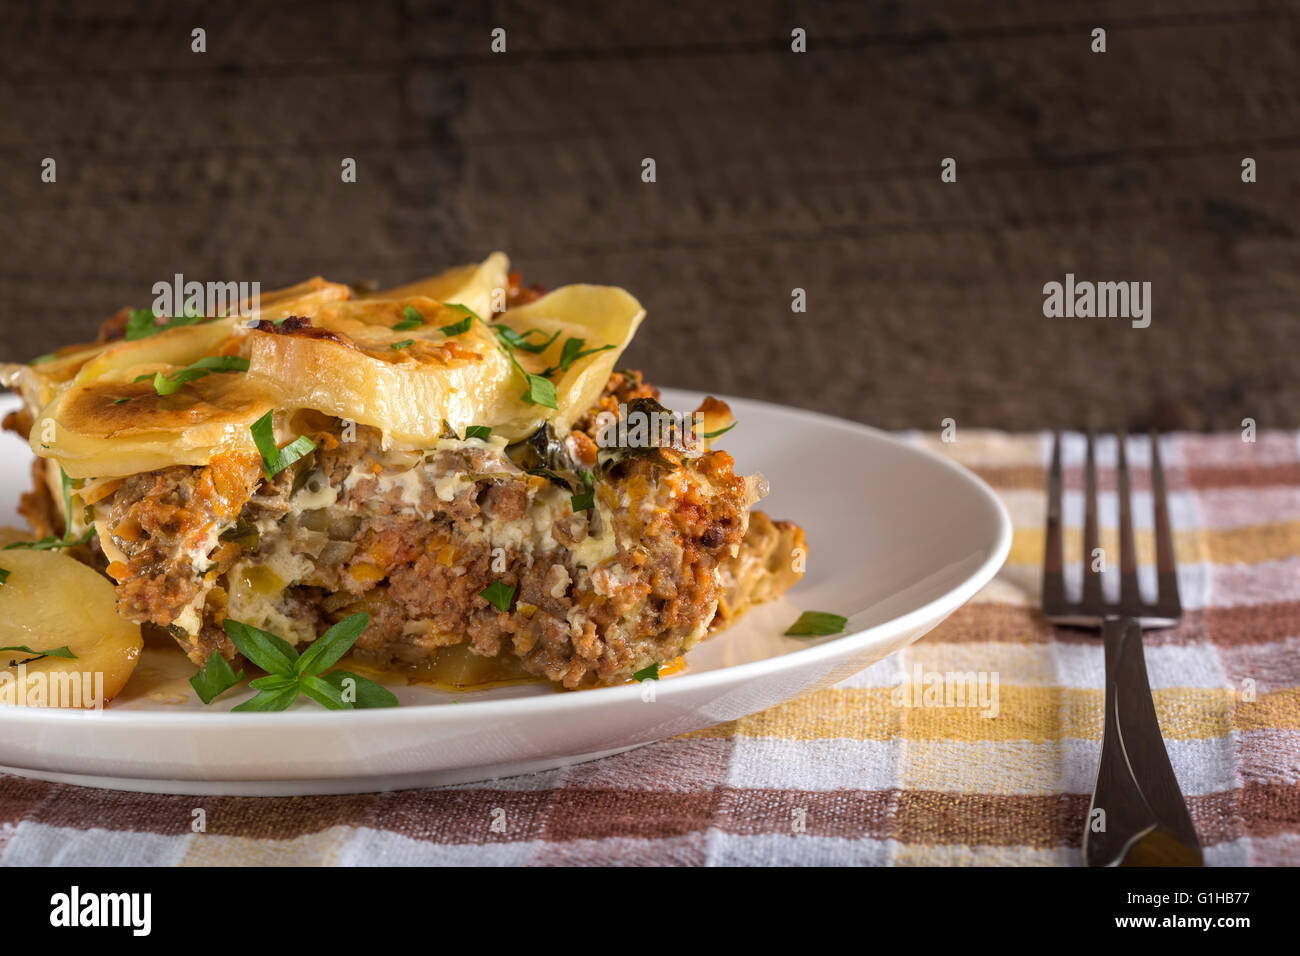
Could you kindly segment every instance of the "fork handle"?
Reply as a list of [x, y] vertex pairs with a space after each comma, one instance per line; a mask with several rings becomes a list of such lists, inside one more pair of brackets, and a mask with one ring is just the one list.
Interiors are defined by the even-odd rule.
[[1203, 863], [1199, 842], [1167, 754], [1151, 694], [1143, 652], [1140, 626], [1134, 618], [1107, 618], [1102, 626], [1105, 655], [1105, 707], [1103, 740], [1097, 778], [1083, 840], [1083, 857], [1088, 866], [1112, 866], [1124, 863], [1137, 843], [1166, 845], [1172, 852], [1162, 854], [1163, 859], [1143, 859], [1143, 865], [1199, 865]]

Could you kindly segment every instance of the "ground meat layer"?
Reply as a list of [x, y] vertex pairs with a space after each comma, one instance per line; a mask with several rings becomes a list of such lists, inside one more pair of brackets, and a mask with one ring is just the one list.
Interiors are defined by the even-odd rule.
[[[473, 655], [512, 660], [525, 672], [571, 688], [622, 681], [647, 666], [673, 661], [708, 633], [733, 586], [754, 492], [723, 451], [690, 458], [667, 449], [653, 455], [632, 455], [598, 470], [594, 509], [574, 511], [573, 492], [554, 475], [526, 473], [498, 448], [479, 442], [444, 442], [429, 452], [385, 452], [377, 432], [360, 426], [345, 434], [337, 421], [311, 415], [296, 424], [318, 442], [317, 451], [296, 467], [264, 482], [257, 461], [218, 461], [205, 468], [172, 468], [128, 478], [108, 501], [111, 544], [126, 558], [109, 566], [119, 583], [120, 612], [132, 620], [168, 625], [196, 664], [217, 652], [235, 661], [238, 655], [219, 625], [228, 616], [272, 631], [301, 646], [341, 618], [365, 610], [372, 622], [353, 650], [353, 658], [377, 666], [417, 667], [451, 645], [465, 645]], [[617, 373], [579, 429], [594, 439], [595, 417], [633, 399], [658, 396], [636, 373]], [[509, 596], [500, 608], [483, 596], [490, 585]], [[764, 560], [770, 560], [772, 535], [765, 535]]]

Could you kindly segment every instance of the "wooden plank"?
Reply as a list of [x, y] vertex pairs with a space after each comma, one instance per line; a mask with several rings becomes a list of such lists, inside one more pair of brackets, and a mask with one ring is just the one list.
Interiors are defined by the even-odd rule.
[[[0, 210], [0, 354], [25, 358], [92, 330], [98, 319], [124, 304], [142, 304], [153, 282], [173, 274], [287, 283], [311, 274], [395, 281], [504, 247], [532, 279], [623, 283], [648, 305], [651, 325], [627, 358], [663, 382], [790, 402], [894, 427], [936, 427], [940, 418], [1004, 427], [1156, 421], [1229, 428], [1249, 413], [1263, 426], [1300, 425], [1300, 382], [1292, 339], [1300, 290], [1300, 27], [1295, 4], [1190, 0], [943, 2], [554, 3], [532, 0], [469, 6], [423, 1], [290, 4], [265, 12], [234, 0], [206, 3], [200, 15], [163, 0], [123, 8], [84, 1], [0, 10]], [[1041, 315], [1042, 284], [1065, 275], [1153, 282], [1153, 326], [1136, 331], [1115, 320], [1048, 320]], [[209, 30], [209, 54], [184, 54], [193, 25]], [[808, 28], [810, 54], [788, 52], [790, 26]], [[39, 159], [58, 156], [59, 184], [39, 183]], [[938, 159], [959, 158], [958, 184], [939, 183]], [[1108, 28], [1109, 53], [1088, 52], [1091, 25]], [[508, 55], [487, 51], [492, 26], [509, 29]], [[339, 182], [341, 156], [359, 159], [359, 182]], [[1260, 182], [1240, 183], [1241, 156], [1259, 160]], [[809, 314], [789, 311], [793, 286], [808, 290]], [[660, 181], [640, 183], [640, 160], [655, 157]]]

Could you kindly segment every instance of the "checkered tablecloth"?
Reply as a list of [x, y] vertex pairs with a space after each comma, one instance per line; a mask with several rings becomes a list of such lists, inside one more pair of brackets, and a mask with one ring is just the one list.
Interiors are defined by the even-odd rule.
[[[433, 790], [339, 797], [256, 799], [138, 795], [0, 777], [0, 862], [7, 864], [819, 864], [1077, 864], [1102, 731], [1102, 651], [1096, 636], [1047, 626], [1037, 610], [1047, 436], [964, 432], [953, 444], [916, 434], [907, 437], [954, 457], [984, 477], [1003, 497], [1016, 527], [1010, 556], [1000, 575], [969, 604], [912, 647], [836, 686], [751, 717], [586, 765], [519, 778]], [[1146, 634], [1148, 670], [1169, 753], [1211, 864], [1300, 864], [1300, 435], [1274, 432], [1247, 443], [1238, 433], [1164, 439], [1185, 618], [1178, 628]], [[919, 677], [967, 673], [997, 680], [996, 706], [933, 706], [910, 685]], [[1145, 447], [1134, 439], [1129, 453], [1138, 499], [1139, 552], [1148, 561], [1152, 552]], [[1103, 547], [1115, 554], [1114, 443], [1100, 447]], [[1078, 549], [1081, 443], [1076, 435], [1066, 448], [1066, 524]], [[205, 832], [194, 833], [195, 809], [204, 809]]]

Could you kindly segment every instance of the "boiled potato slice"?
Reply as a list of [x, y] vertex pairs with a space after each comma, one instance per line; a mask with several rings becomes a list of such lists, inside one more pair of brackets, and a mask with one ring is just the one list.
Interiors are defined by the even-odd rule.
[[430, 445], [438, 441], [445, 420], [461, 434], [469, 424], [493, 424], [483, 411], [503, 393], [513, 371], [491, 333], [475, 322], [467, 332], [450, 340], [440, 335], [417, 338], [410, 332], [396, 332], [384, 325], [337, 318], [324, 327], [270, 332], [250, 330], [247, 342], [250, 380], [264, 383], [277, 393], [276, 408], [288, 410], [309, 409], [378, 428], [395, 440]]
[[[477, 320], [464, 332], [448, 338], [437, 330], [439, 324], [463, 320], [463, 312], [444, 308], [428, 316], [419, 330], [397, 331], [379, 318], [397, 315], [385, 301], [364, 300], [370, 322], [336, 312], [318, 318], [310, 329], [249, 332], [244, 346], [250, 361], [249, 377], [278, 391], [277, 408], [314, 410], [381, 429], [392, 439], [428, 446], [438, 441], [445, 421], [460, 435], [468, 425], [486, 425], [508, 441], [525, 437], [550, 418], [561, 434], [593, 405], [645, 313], [634, 297], [614, 287], [575, 285], [562, 288], [519, 308], [483, 320], [510, 327], [523, 336], [537, 329], [551, 344], [540, 354], [517, 349], [515, 359], [525, 372], [539, 375], [548, 371], [558, 399], [554, 409], [525, 401], [526, 382], [499, 345], [496, 333]], [[560, 370], [565, 342], [579, 338], [588, 354]], [[435, 307], [434, 300], [407, 299]]]
[[375, 292], [362, 297], [366, 299], [397, 299], [422, 296], [441, 302], [462, 304], [487, 319], [493, 310], [494, 290], [505, 290], [508, 281], [509, 259], [503, 252], [494, 252], [481, 263], [452, 268], [437, 275], [395, 288]]
[[[0, 566], [10, 573], [0, 589], [0, 647], [24, 646], [38, 651], [66, 646], [76, 658], [46, 656], [31, 660], [35, 655], [19, 651], [0, 651], [0, 706], [26, 702], [29, 706], [94, 707], [118, 696], [136, 666], [143, 643], [139, 627], [120, 618], [116, 611], [114, 590], [110, 583], [92, 570], [61, 552], [0, 551]], [[25, 673], [25, 681], [20, 687], [18, 678]]]
[[[402, 341], [412, 338], [443, 338], [439, 328], [459, 323], [466, 318], [465, 314], [427, 296], [416, 295], [390, 299], [376, 299], [370, 298], [327, 303], [309, 316], [314, 326], [344, 333], [362, 342], [369, 326], [395, 331], [392, 341]], [[413, 328], [403, 329], [398, 333], [393, 327], [409, 319], [406, 310], [409, 306], [421, 315], [422, 324]]]
[[[163, 331], [143, 339], [129, 341], [122, 339], [111, 342], [70, 347], [54, 358], [36, 365], [13, 363], [0, 363], [0, 384], [21, 393], [30, 410], [43, 408], [71, 384], [91, 381], [110, 371], [146, 364], [184, 366], [211, 352], [215, 346], [242, 326], [258, 319], [279, 320], [291, 315], [310, 315], [331, 303], [352, 297], [348, 286], [316, 277], [293, 286], [266, 292], [259, 296], [259, 307], [249, 319], [234, 316]], [[251, 303], [240, 301], [240, 309], [248, 308]]]
[[235, 333], [237, 319], [229, 318], [166, 330], [138, 340], [121, 340], [110, 345], [84, 364], [73, 381], [74, 386], [94, 381], [114, 372], [147, 366], [161, 368], [170, 366], [184, 367], [204, 356], [212, 353]]
[[259, 298], [259, 307], [250, 320], [275, 320], [292, 315], [309, 316], [327, 303], [349, 299], [353, 293], [346, 284], [329, 282], [321, 277], [315, 277], [297, 285], [261, 294]]
[[[613, 348], [595, 352], [573, 362], [567, 371], [551, 375], [556, 387], [558, 411], [552, 414], [556, 433], [563, 434], [590, 409], [599, 397], [624, 350], [630, 343], [646, 313], [638, 300], [620, 287], [578, 284], [559, 288], [527, 304], [507, 311], [495, 319], [522, 334], [536, 328], [547, 337], [559, 333], [549, 348], [538, 356], [520, 354], [520, 362], [530, 372], [541, 371], [537, 366], [558, 367], [565, 342], [571, 337], [583, 340], [583, 352], [610, 344]], [[505, 424], [502, 430], [519, 437], [531, 433], [545, 417], [536, 415], [536, 409], [515, 400], [512, 404], [515, 414], [514, 427]]]
[[8, 363], [0, 366], [0, 384], [21, 394], [28, 408], [42, 408], [63, 388], [77, 376], [82, 368], [105, 350], [106, 346], [98, 345], [71, 351], [67, 355], [35, 365]]

